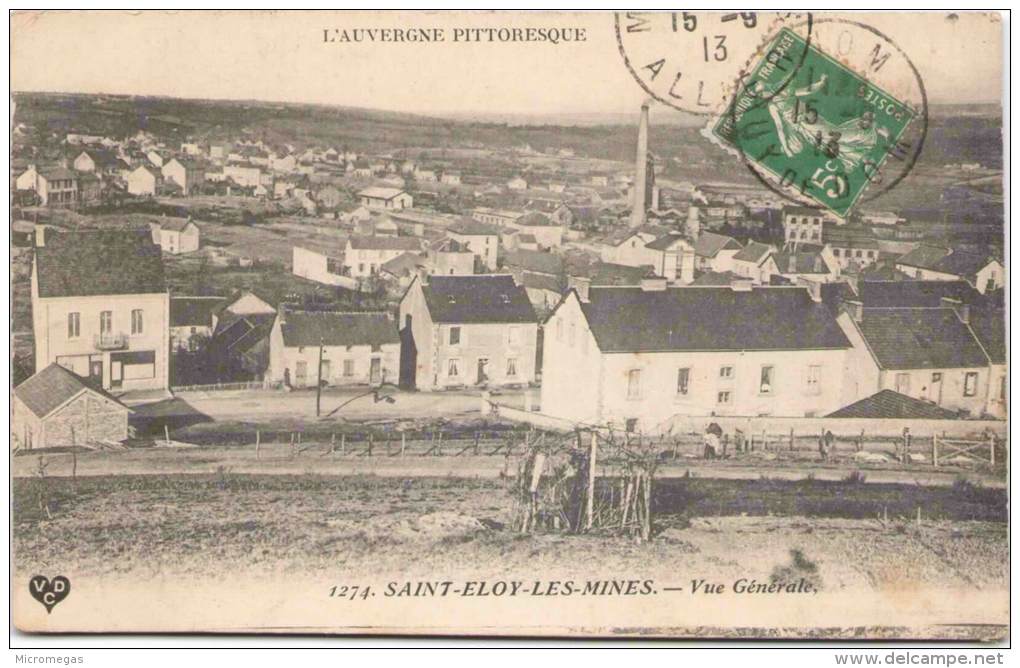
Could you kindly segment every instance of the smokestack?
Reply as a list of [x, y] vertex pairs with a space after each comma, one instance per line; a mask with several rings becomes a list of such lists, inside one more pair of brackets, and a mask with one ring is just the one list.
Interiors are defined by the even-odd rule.
[[636, 169], [633, 190], [633, 205], [629, 227], [636, 228], [644, 225], [646, 214], [646, 198], [648, 158], [648, 138], [649, 104], [646, 100], [641, 107], [636, 158]]
[[34, 226], [34, 238], [35, 246], [41, 248], [46, 246], [46, 225], [37, 223]]

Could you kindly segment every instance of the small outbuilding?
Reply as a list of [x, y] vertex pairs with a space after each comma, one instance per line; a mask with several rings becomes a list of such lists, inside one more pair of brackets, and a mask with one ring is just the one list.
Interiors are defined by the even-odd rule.
[[128, 420], [131, 410], [113, 396], [54, 362], [15, 388], [12, 405], [11, 438], [12, 449], [31, 449], [60, 447], [108, 441], [119, 442], [128, 439]]

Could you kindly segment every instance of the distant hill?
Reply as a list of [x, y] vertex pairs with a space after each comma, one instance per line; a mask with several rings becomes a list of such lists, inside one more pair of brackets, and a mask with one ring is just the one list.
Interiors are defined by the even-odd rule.
[[[397, 112], [321, 105], [244, 101], [227, 101], [128, 96], [40, 93], [15, 93], [15, 122], [31, 125], [35, 143], [46, 143], [71, 131], [124, 138], [144, 129], [172, 143], [186, 140], [248, 138], [277, 143], [347, 147], [360, 152], [381, 152], [409, 148], [435, 148], [470, 145], [499, 149], [528, 145], [537, 150], [571, 149], [578, 155], [630, 162], [633, 158], [637, 114], [558, 114], [533, 116], [456, 114], [457, 118], [440, 118]], [[1002, 166], [1001, 107], [990, 105], [932, 105], [929, 132], [922, 160], [927, 165], [977, 161], [992, 167]], [[676, 165], [698, 178], [747, 178], [746, 170], [698, 135], [706, 120], [665, 110], [653, 110], [650, 140], [651, 150], [666, 161], [669, 174], [682, 178]]]

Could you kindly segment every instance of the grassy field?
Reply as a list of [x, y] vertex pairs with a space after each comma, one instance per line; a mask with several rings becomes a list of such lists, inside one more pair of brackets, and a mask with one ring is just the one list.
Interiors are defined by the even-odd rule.
[[[939, 489], [908, 485], [866, 485], [808, 480], [796, 482], [681, 479], [657, 483], [653, 501], [655, 539], [646, 545], [614, 536], [517, 535], [507, 530], [510, 498], [503, 481], [454, 478], [387, 478], [372, 476], [252, 476], [222, 471], [209, 475], [115, 476], [80, 478], [17, 478], [13, 484], [14, 552], [17, 571], [71, 568], [92, 574], [205, 574], [228, 565], [232, 572], [277, 572], [294, 568], [306, 575], [342, 567], [346, 574], [408, 573], [494, 574], [568, 573], [598, 550], [601, 570], [668, 579], [679, 571], [707, 571], [719, 576], [756, 574], [767, 577], [776, 569], [807, 568], [823, 587], [878, 586], [889, 579], [907, 577], [917, 584], [938, 582], [948, 586], [1005, 587], [1008, 566], [1006, 492], [961, 485]], [[916, 525], [916, 507], [924, 507], [924, 523]]]

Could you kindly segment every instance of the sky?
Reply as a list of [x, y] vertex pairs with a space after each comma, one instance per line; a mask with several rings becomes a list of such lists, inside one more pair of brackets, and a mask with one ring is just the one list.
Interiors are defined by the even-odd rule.
[[[95, 12], [52, 12], [15, 14], [11, 24], [11, 81], [13, 90], [121, 94], [333, 104], [431, 115], [458, 114], [581, 114], [634, 112], [646, 96], [623, 65], [617, 46], [612, 13], [464, 12]], [[932, 103], [994, 102], [1000, 99], [1002, 87], [1002, 24], [995, 15], [891, 13], [852, 16], [886, 33], [915, 62]], [[448, 37], [455, 27], [583, 27], [587, 41], [567, 43], [326, 43], [323, 36], [326, 29], [443, 27]]]

